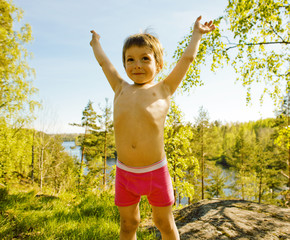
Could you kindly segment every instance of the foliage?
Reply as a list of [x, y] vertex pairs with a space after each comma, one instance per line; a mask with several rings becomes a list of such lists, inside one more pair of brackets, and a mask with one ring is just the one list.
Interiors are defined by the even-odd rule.
[[11, 1], [1, 0], [0, 5], [1, 12], [0, 17], [0, 45], [1, 49], [0, 56], [1, 61], [0, 68], [0, 112], [1, 118], [3, 118], [10, 123], [11, 121], [21, 126], [25, 122], [29, 121], [35, 107], [39, 105], [36, 101], [32, 99], [32, 95], [38, 90], [32, 85], [32, 81], [28, 79], [34, 74], [34, 70], [28, 66], [27, 59], [29, 55], [28, 51], [24, 48], [24, 45], [32, 41], [32, 35], [31, 26], [27, 23], [18, 30], [13, 30], [13, 23], [21, 20], [23, 14], [22, 10], [13, 5]]
[[275, 144], [280, 147], [282, 151], [286, 153], [280, 157], [284, 160], [283, 162], [287, 163], [288, 167], [288, 174], [282, 172], [284, 177], [288, 178], [288, 187], [290, 187], [290, 94], [288, 91], [288, 93], [284, 98], [280, 109], [277, 113], [277, 117], [276, 119], [275, 126], [277, 127], [278, 131], [275, 135]]
[[[194, 62], [190, 67], [185, 80], [182, 86], [183, 90], [188, 90], [193, 86], [203, 84], [200, 78], [200, 69], [201, 65], [210, 62], [211, 70], [215, 71], [227, 64], [233, 67], [237, 74], [237, 81], [242, 82], [243, 86], [247, 88], [247, 101], [250, 102], [251, 98], [251, 88], [256, 83], [260, 84], [262, 90], [260, 99], [262, 103], [265, 94], [267, 94], [277, 103], [281, 99], [283, 94], [289, 92], [290, 88], [289, 73], [289, 50], [290, 36], [289, 32], [290, 26], [288, 19], [290, 7], [288, 0], [229, 0], [224, 15], [214, 20], [214, 23], [217, 27], [215, 31], [203, 36], [198, 54]], [[190, 39], [191, 33], [188, 34], [179, 44], [173, 58], [177, 60], [180, 58]]]
[[51, 134], [52, 137], [58, 137], [64, 142], [71, 142], [77, 140], [75, 139], [81, 135], [82, 134], [76, 133], [62, 133], [60, 134]]
[[[277, 144], [280, 146], [284, 146], [289, 149], [290, 147], [290, 140], [289, 142], [290, 136], [290, 120], [289, 122], [290, 116], [290, 91], [284, 98], [280, 108], [280, 111], [278, 111], [277, 122], [277, 123], [279, 126], [279, 132], [278, 136], [276, 140], [276, 144]], [[279, 119], [279, 124], [278, 122]]]
[[192, 133], [189, 126], [184, 126], [181, 121], [181, 113], [178, 109], [174, 101], [172, 101], [170, 109], [166, 123], [164, 135], [165, 149], [169, 166], [170, 175], [173, 177], [173, 184], [175, 196], [176, 198], [177, 194], [183, 197], [188, 197], [192, 199], [194, 194], [194, 183], [199, 170], [199, 165], [197, 159], [192, 155], [190, 147], [190, 141], [192, 137]]
[[36, 132], [35, 130], [25, 129], [14, 129], [2, 122], [0, 130], [0, 183], [11, 186], [16, 183], [23, 182], [34, 184], [38, 184], [42, 191], [42, 187], [48, 187], [53, 188], [55, 192], [60, 192], [74, 189], [76, 186], [76, 173], [77, 175], [75, 160], [65, 152], [60, 139], [56, 137], [52, 137], [42, 132]]
[[18, 173], [26, 176], [29, 172], [29, 166], [31, 158], [31, 134], [28, 134], [29, 130], [24, 130], [14, 129], [8, 126], [5, 122], [0, 120], [0, 153], [1, 151], [0, 158], [0, 183], [5, 183], [16, 177], [15, 174]]
[[31, 29], [30, 25], [26, 24], [18, 30], [13, 29], [14, 23], [21, 20], [23, 14], [22, 10], [13, 5], [11, 1], [1, 0], [0, 5], [1, 12], [0, 17], [0, 44], [1, 48], [0, 57], [0, 143], [0, 183], [6, 183], [20, 176], [26, 176], [30, 170], [29, 168], [31, 161], [31, 148], [32, 136], [29, 130], [22, 128], [32, 120], [35, 107], [40, 105], [32, 97], [37, 90], [32, 84], [31, 75], [35, 72], [28, 65], [27, 61], [29, 54], [24, 46], [32, 40]]
[[191, 142], [191, 147], [193, 151], [193, 155], [198, 159], [200, 168], [200, 173], [198, 176], [199, 181], [201, 186], [195, 186], [198, 190], [198, 195], [195, 196], [196, 199], [205, 198], [206, 180], [210, 177], [211, 173], [215, 171], [215, 167], [210, 164], [210, 160], [219, 159], [222, 152], [221, 142], [222, 140], [220, 132], [218, 127], [220, 123], [216, 122], [212, 123], [211, 124], [208, 111], [202, 107], [200, 107], [198, 112], [198, 116], [195, 118], [195, 122], [192, 126], [193, 138]]
[[[228, 130], [234, 131], [236, 136], [231, 147], [230, 145], [223, 154], [226, 156], [227, 165], [235, 172], [234, 181], [231, 185], [233, 196], [239, 198], [243, 198], [249, 200], [262, 201], [274, 203], [276, 198], [284, 187], [286, 183], [281, 173], [283, 170], [287, 169], [287, 165], [282, 162], [281, 155], [285, 154], [285, 150], [278, 147], [275, 143], [275, 136], [277, 132], [277, 129], [273, 127], [275, 119], [267, 119], [254, 122], [235, 124], [234, 126], [228, 127]], [[224, 139], [228, 134], [230, 133], [224, 133]]]
[[[111, 158], [115, 157], [115, 149], [111, 107], [108, 103], [108, 99], [106, 99], [106, 103], [105, 107], [101, 107], [99, 104], [100, 114], [97, 114], [93, 107], [93, 102], [89, 101], [83, 112], [82, 123], [78, 124], [75, 123], [71, 125], [85, 127], [85, 134], [79, 137], [79, 141], [81, 146], [82, 152], [80, 167], [80, 178], [79, 183], [82, 184], [82, 191], [89, 191], [95, 188], [99, 189], [98, 188], [102, 186], [106, 187], [105, 186], [108, 181], [106, 177], [107, 168], [105, 164], [107, 158]], [[84, 157], [86, 160], [86, 166], [88, 171], [84, 177], [83, 175], [83, 171]], [[109, 179], [110, 183], [112, 180], [110, 177]]]
[[206, 190], [210, 197], [210, 198], [214, 197], [218, 198], [222, 198], [225, 197], [224, 189], [228, 180], [228, 176], [227, 175], [226, 177], [221, 168], [215, 168], [215, 170], [211, 175], [211, 177], [208, 182], [209, 182], [208, 186], [207, 186]]

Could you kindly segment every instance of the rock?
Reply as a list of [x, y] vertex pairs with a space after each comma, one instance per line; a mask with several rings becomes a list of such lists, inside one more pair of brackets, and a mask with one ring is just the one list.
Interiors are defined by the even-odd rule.
[[[224, 240], [230, 239], [249, 240], [261, 239], [266, 240], [290, 239], [290, 208], [282, 208], [277, 206], [262, 204], [258, 204], [253, 202], [240, 200], [204, 200], [185, 207], [179, 210], [174, 210], [174, 215], [179, 232], [181, 240], [193, 239]], [[157, 239], [161, 239], [160, 234], [150, 221], [144, 227], [148, 229], [155, 229], [157, 232]]]

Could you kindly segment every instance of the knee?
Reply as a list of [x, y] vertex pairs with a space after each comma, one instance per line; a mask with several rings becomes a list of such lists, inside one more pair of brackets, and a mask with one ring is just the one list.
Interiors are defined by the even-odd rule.
[[161, 218], [156, 218], [155, 217], [154, 222], [156, 226], [161, 232], [166, 233], [172, 233], [173, 230], [174, 232], [175, 225], [174, 221], [171, 221], [171, 219]]
[[140, 218], [131, 218], [129, 219], [121, 219], [121, 231], [127, 233], [134, 232], [136, 231], [138, 227], [140, 222]]

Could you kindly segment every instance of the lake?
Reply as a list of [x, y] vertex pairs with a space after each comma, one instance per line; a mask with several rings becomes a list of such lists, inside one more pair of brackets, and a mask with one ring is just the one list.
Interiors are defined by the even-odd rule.
[[[80, 146], [76, 146], [74, 141], [70, 141], [66, 142], [63, 142], [62, 145], [65, 149], [65, 151], [69, 153], [72, 156], [77, 157], [80, 161], [81, 159], [81, 148]], [[116, 165], [116, 159], [107, 159], [107, 166], [111, 167], [115, 165]], [[86, 159], [84, 159], [85, 161], [86, 163]]]

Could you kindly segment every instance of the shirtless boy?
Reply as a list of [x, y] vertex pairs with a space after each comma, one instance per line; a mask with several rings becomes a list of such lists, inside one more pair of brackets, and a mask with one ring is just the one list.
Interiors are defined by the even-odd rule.
[[136, 233], [140, 220], [139, 207], [140, 195], [146, 195], [151, 205], [154, 223], [160, 231], [163, 239], [180, 239], [172, 213], [172, 207], [174, 200], [172, 185], [168, 171], [163, 137], [165, 120], [170, 104], [170, 99], [185, 75], [190, 65], [193, 61], [197, 53], [202, 34], [207, 33], [215, 29], [212, 21], [200, 24], [201, 16], [196, 19], [191, 40], [182, 56], [170, 74], [162, 81], [154, 84], [154, 79], [163, 66], [163, 54], [162, 47], [158, 39], [149, 34], [138, 34], [130, 36], [125, 42], [123, 49], [123, 63], [127, 74], [134, 84], [130, 84], [122, 79], [104, 52], [100, 44], [100, 37], [95, 31], [91, 31], [92, 35], [91, 45], [95, 56], [115, 94], [114, 103], [114, 123], [116, 147], [118, 156], [116, 176], [115, 203], [118, 207], [121, 221], [120, 239], [130, 240], [136, 239]]

